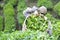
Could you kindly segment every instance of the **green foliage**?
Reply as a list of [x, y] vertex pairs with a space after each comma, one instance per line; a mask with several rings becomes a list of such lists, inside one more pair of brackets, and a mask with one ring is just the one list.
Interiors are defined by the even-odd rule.
[[16, 31], [11, 33], [1, 33], [0, 38], [0, 40], [44, 40], [42, 39], [47, 40], [57, 40], [57, 36], [55, 37], [54, 35], [50, 36], [48, 36], [50, 35], [45, 32], [36, 31], [32, 31], [28, 30], [29, 31], [23, 31], [25, 32], [20, 31]]
[[54, 22], [53, 25], [53, 32], [55, 33], [53, 33], [56, 37], [58, 35], [59, 37], [60, 33], [60, 20], [58, 20]]
[[[46, 31], [46, 30], [48, 27], [47, 20], [46, 22], [43, 18], [34, 16], [33, 14], [31, 17], [27, 19], [27, 28], [31, 30], [36, 30], [34, 31], [38, 30], [42, 31]], [[53, 18], [51, 14], [47, 13], [46, 16], [46, 18], [47, 16], [50, 21], [51, 21], [52, 25], [52, 30], [53, 34], [55, 37], [60, 35], [60, 20], [54, 18], [54, 16]], [[44, 24], [46, 25], [43, 25]]]
[[8, 3], [9, 0], [4, 0], [5, 3]]
[[18, 0], [4, 0], [6, 4], [7, 3], [10, 3], [11, 5], [15, 5], [17, 1]]
[[60, 35], [60, 20], [59, 19], [55, 19], [51, 14], [47, 13], [47, 15], [46, 15], [51, 22], [52, 24], [53, 29], [52, 32], [53, 30], [53, 35], [58, 36]]
[[37, 6], [38, 4], [39, 8], [40, 6], [44, 6], [48, 8], [52, 8], [53, 6], [52, 2], [50, 1], [52, 0], [38, 0]]
[[9, 3], [5, 5], [4, 8], [4, 12], [6, 15], [7, 17], [9, 13], [10, 16], [13, 16], [14, 12], [13, 6]]
[[2, 16], [0, 16], [0, 32], [2, 29]]
[[18, 0], [9, 0], [9, 4], [10, 3], [13, 5], [15, 5], [17, 1]]
[[48, 12], [45, 16], [49, 18], [48, 19], [52, 22], [57, 20], [51, 15], [52, 14]]
[[39, 16], [35, 16], [33, 15], [27, 19], [27, 28], [33, 30], [38, 30], [45, 31], [47, 29], [48, 25], [48, 21], [46, 21], [43, 17]]
[[[27, 23], [26, 23], [27, 24], [27, 30], [26, 31], [15, 31], [15, 32], [12, 32], [13, 31], [15, 30], [15, 23], [14, 23], [14, 13], [16, 13], [14, 11], [13, 5], [15, 5], [16, 4], [17, 0], [4, 0], [5, 2], [8, 2], [4, 5], [3, 10], [4, 11], [4, 15], [5, 15], [5, 31], [3, 32], [1, 31], [2, 30], [2, 16], [0, 16], [0, 40], [58, 40], [59, 35], [60, 36], [60, 20], [53, 18], [53, 16], [51, 14], [48, 13], [46, 14], [46, 17], [48, 17], [49, 20], [51, 21], [52, 24], [52, 36], [49, 36], [49, 34], [46, 32], [46, 30], [48, 28], [48, 25], [46, 20], [44, 20], [44, 18], [37, 16], [32, 15], [32, 16], [27, 19]], [[22, 25], [23, 21], [24, 21], [24, 18], [25, 18], [23, 14], [23, 10], [26, 9], [27, 5], [25, 4], [25, 0], [19, 0], [19, 2], [18, 2], [17, 11], [18, 11], [18, 17], [17, 16], [19, 23], [21, 23]], [[38, 3], [37, 4], [38, 6], [46, 6], [47, 8], [52, 8], [53, 7], [53, 4], [52, 3], [51, 0], [38, 0]], [[54, 7], [54, 11], [57, 11], [57, 12], [60, 15], [60, 5], [59, 4], [60, 4], [60, 2], [56, 4]], [[3, 6], [3, 4], [0, 5], [1, 8]], [[8, 33], [7, 31], [9, 31]], [[10, 32], [11, 32], [11, 33]], [[60, 39], [59, 40], [60, 40]]]
[[[3, 9], [4, 9], [4, 13], [6, 21], [5, 19], [5, 24], [6, 28], [5, 26], [5, 31], [8, 31], [15, 30], [15, 26], [14, 19], [14, 10], [13, 5], [15, 5], [17, 0], [8, 0], [8, 2], [6, 3]], [[17, 8], [18, 12], [18, 16], [17, 14], [18, 18], [17, 16], [19, 23], [21, 23], [21, 26], [24, 20], [23, 10], [26, 8], [25, 1], [21, 0], [19, 0]], [[7, 0], [6, 0], [6, 1], [7, 1]]]
[[55, 10], [58, 14], [59, 16], [60, 14], [60, 2], [58, 2], [54, 7], [54, 12]]
[[19, 0], [18, 6], [17, 7], [18, 13], [18, 17], [19, 23], [21, 23], [22, 24], [24, 20], [23, 10], [27, 7], [25, 3], [25, 0], [23, 1], [24, 0]]
[[10, 30], [11, 31], [15, 24], [14, 23], [14, 11], [13, 6], [9, 3], [4, 6], [4, 10], [5, 20], [5, 30]]

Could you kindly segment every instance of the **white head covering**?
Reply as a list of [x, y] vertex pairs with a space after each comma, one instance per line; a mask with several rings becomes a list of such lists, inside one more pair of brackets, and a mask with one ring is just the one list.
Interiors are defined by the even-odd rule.
[[38, 8], [39, 7], [33, 6], [32, 9], [32, 11], [36, 11]]
[[43, 14], [47, 13], [47, 8], [45, 6], [41, 6], [38, 10], [41, 12], [39, 13], [45, 13]]
[[30, 15], [29, 11], [30, 12], [33, 10], [29, 7], [27, 7], [27, 9], [23, 11], [23, 13], [25, 17], [29, 17]]

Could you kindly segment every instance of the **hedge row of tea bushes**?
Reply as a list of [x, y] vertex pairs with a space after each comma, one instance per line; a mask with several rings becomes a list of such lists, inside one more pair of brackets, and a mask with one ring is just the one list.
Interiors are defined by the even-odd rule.
[[54, 12], [55, 10], [60, 17], [60, 2], [58, 2], [54, 7]]
[[1, 35], [0, 36], [0, 40], [57, 40], [58, 36], [53, 36], [55, 35], [49, 36], [50, 35], [45, 32], [41, 32], [37, 30], [38, 31], [32, 31], [34, 30], [30, 31], [32, 30], [28, 30], [26, 31], [21, 32], [23, 31], [17, 31], [10, 33], [3, 33], [5, 32], [0, 33]]
[[43, 6], [44, 6], [48, 8], [52, 8], [53, 6], [53, 2], [52, 4], [51, 0], [38, 0], [37, 6], [40, 6], [38, 7]]
[[[15, 30], [15, 22], [14, 15], [15, 17], [15, 13], [14, 9], [15, 11], [14, 6], [16, 5], [17, 1], [17, 0], [5, 0], [5, 4], [3, 8], [5, 19], [5, 30], [3, 31], [11, 31]], [[21, 0], [18, 0], [17, 8], [16, 12], [17, 11], [18, 11], [17, 14], [18, 12], [17, 16], [19, 24], [21, 24], [21, 26], [24, 20], [23, 10], [27, 7], [26, 6], [25, 1]], [[3, 22], [1, 21], [0, 25], [2, 25], [1, 23]], [[2, 20], [2, 19], [1, 18], [1, 20]], [[1, 27], [3, 26], [0, 26]]]
[[25, 18], [23, 14], [23, 10], [25, 10], [27, 6], [25, 2], [25, 0], [23, 1], [24, 0], [19, 0], [18, 7], [17, 5], [18, 15], [18, 20], [20, 24], [22, 24]]
[[51, 22], [52, 24], [52, 26], [53, 30], [52, 28], [53, 34], [53, 35], [58, 36], [60, 35], [60, 19], [57, 19], [53, 17], [49, 12], [47, 15], [46, 15]]
[[12, 26], [13, 28], [15, 24], [14, 23], [14, 11], [13, 6], [9, 3], [8, 3], [4, 6], [4, 10], [5, 20], [5, 30], [10, 30], [11, 32]]

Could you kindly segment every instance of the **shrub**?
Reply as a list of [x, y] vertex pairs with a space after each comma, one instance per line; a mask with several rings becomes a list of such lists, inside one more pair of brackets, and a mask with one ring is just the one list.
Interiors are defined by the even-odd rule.
[[5, 5], [3, 9], [4, 10], [5, 20], [5, 30], [7, 30], [10, 31], [8, 30], [12, 31], [12, 27], [13, 28], [15, 24], [14, 23], [14, 11], [13, 6], [9, 3]]
[[53, 35], [58, 36], [60, 35], [60, 20], [59, 19], [55, 19], [51, 14], [47, 13], [47, 15], [46, 15], [51, 22], [52, 24], [53, 30], [52, 28], [53, 34]]
[[3, 26], [2, 21], [2, 16], [0, 16], [0, 31], [2, 31], [2, 24]]
[[17, 1], [18, 0], [4, 0], [6, 4], [9, 3], [12, 5], [15, 5]]
[[60, 2], [58, 2], [54, 7], [54, 12], [55, 10], [58, 14], [59, 16], [60, 14]]
[[38, 30], [45, 31], [47, 29], [48, 25], [48, 21], [47, 21], [43, 18], [40, 16], [35, 16], [33, 15], [27, 19], [27, 28], [33, 30]]
[[10, 33], [5, 34], [7, 33], [2, 33], [0, 37], [1, 40], [44, 40], [42, 39], [47, 40], [56, 40], [58, 39], [54, 36], [50, 36], [45, 32], [36, 31], [32, 31], [28, 30], [29, 31], [23, 31], [25, 32], [20, 31], [16, 31], [9, 34]]
[[19, 23], [21, 23], [22, 24], [24, 20], [25, 16], [24, 18], [23, 11], [26, 7], [25, 0], [23, 1], [24, 0], [19, 0], [18, 6], [17, 7], [18, 13], [18, 17]]
[[[47, 27], [48, 29], [48, 25], [47, 20], [46, 22], [43, 18], [34, 16], [33, 14], [31, 17], [27, 19], [27, 29], [33, 30], [37, 31], [35, 30], [46, 31]], [[54, 36], [58, 36], [60, 33], [60, 20], [54, 18], [54, 16], [53, 18], [51, 14], [47, 13], [46, 16], [51, 22], [52, 26], [52, 32]], [[45, 24], [45, 25], [42, 24], [46, 23]]]
[[52, 8], [53, 6], [52, 2], [50, 1], [52, 0], [38, 0], [37, 5], [37, 6], [41, 7], [39, 6], [44, 6], [48, 8]]

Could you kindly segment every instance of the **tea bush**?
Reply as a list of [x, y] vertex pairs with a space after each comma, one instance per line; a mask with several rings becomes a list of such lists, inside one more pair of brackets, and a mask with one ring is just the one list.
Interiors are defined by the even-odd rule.
[[55, 10], [60, 17], [60, 2], [58, 2], [54, 7], [54, 12]]
[[4, 9], [5, 21], [5, 30], [9, 30], [8, 31], [10, 30], [10, 32], [15, 25], [14, 22], [14, 11], [13, 6], [9, 3], [8, 3], [4, 6], [3, 10]]
[[23, 1], [24, 0], [19, 0], [17, 8], [18, 12], [18, 19], [19, 23], [21, 23], [22, 24], [24, 20], [24, 18], [25, 18], [23, 14], [23, 9], [24, 11], [26, 7], [27, 7], [25, 3], [25, 0]]
[[27, 19], [27, 24], [26, 24], [28, 29], [34, 30], [38, 30], [45, 31], [48, 27], [48, 21], [44, 19], [44, 18], [40, 16], [35, 16], [33, 15]]
[[20, 31], [16, 31], [11, 33], [4, 33], [2, 32], [0, 36], [0, 40], [44, 40], [42, 39], [47, 40], [57, 40], [57, 36], [55, 37], [54, 35], [50, 36], [48, 36], [50, 35], [45, 32], [41, 32], [38, 30], [39, 31], [35, 31], [31, 30], [33, 31], [27, 30], [29, 31], [23, 31], [25, 32]]
[[0, 31], [2, 31], [2, 24], [3, 26], [2, 21], [2, 16], [0, 16]]
[[60, 35], [60, 20], [55, 18], [50, 14], [49, 13], [46, 15], [51, 22], [52, 23], [53, 31], [53, 35], [57, 36]]
[[12, 5], [15, 5], [17, 1], [18, 0], [4, 0], [6, 4], [9, 3]]
[[51, 0], [38, 0], [37, 5], [37, 6], [41, 7], [39, 6], [44, 6], [48, 8], [52, 8], [53, 6], [53, 2], [52, 4]]

